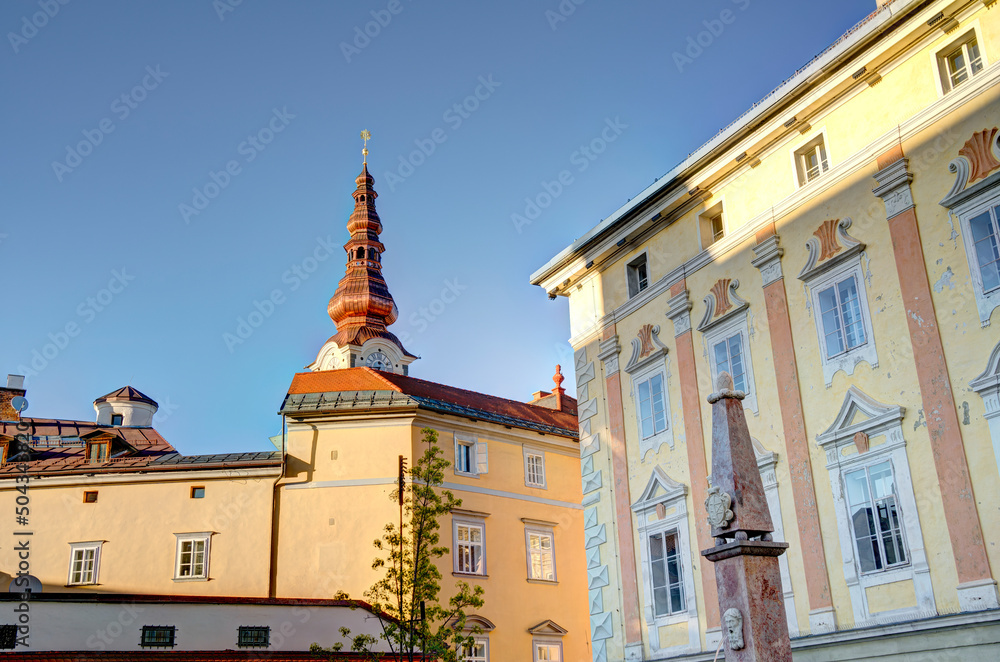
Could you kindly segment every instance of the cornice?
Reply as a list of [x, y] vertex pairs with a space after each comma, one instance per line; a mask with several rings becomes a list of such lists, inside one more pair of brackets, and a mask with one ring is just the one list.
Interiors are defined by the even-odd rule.
[[[661, 278], [655, 285], [662, 287], [670, 287], [681, 279], [714, 262], [740, 246], [766, 225], [792, 213], [815, 198], [819, 192], [829, 189], [861, 171], [868, 169], [875, 158], [902, 141], [906, 141], [941, 120], [945, 116], [972, 101], [1000, 83], [1000, 61], [994, 63], [966, 84], [931, 103], [900, 125], [888, 131], [846, 159], [836, 164], [822, 177], [803, 187], [751, 219], [733, 233], [692, 257]], [[648, 290], [608, 313], [619, 319], [639, 308], [648, 301], [641, 295], [652, 292]]]

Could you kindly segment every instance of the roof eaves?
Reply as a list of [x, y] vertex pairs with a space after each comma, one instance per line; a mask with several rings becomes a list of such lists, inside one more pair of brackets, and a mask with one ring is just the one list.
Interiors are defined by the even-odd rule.
[[548, 433], [578, 439], [579, 435], [578, 431], [547, 424], [538, 423], [520, 418], [486, 411], [433, 399], [421, 397], [413, 397], [419, 404], [428, 409], [483, 420], [513, 427]]
[[672, 186], [676, 186], [704, 160], [710, 157], [731, 138], [745, 129], [761, 116], [774, 108], [802, 87], [809, 84], [815, 74], [840, 57], [843, 53], [874, 34], [881, 32], [886, 23], [894, 20], [910, 6], [924, 0], [895, 0], [882, 6], [846, 32], [843, 36], [784, 81], [685, 159], [557, 254], [530, 276], [530, 283], [536, 285], [563, 266], [568, 260], [628, 217], [634, 211], [657, 194], [667, 192]]

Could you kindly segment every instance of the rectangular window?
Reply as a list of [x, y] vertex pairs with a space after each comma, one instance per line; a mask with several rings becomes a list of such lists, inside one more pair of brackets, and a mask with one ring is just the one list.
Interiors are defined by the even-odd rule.
[[470, 441], [460, 440], [456, 443], [456, 471], [460, 473], [474, 473], [475, 461], [475, 450], [474, 443]]
[[948, 92], [963, 84], [983, 70], [984, 64], [974, 33], [970, 33], [959, 43], [939, 55], [939, 65], [942, 81], [943, 91]]
[[79, 543], [71, 545], [71, 555], [68, 585], [89, 585], [97, 583], [100, 557], [101, 543], [95, 542], [93, 543]]
[[1000, 215], [1000, 204], [986, 210], [969, 220], [976, 261], [984, 294], [1000, 287], [1000, 247], [997, 240], [1000, 233], [998, 229], [998, 215]]
[[526, 530], [529, 579], [555, 581], [556, 577], [555, 570], [554, 545], [552, 532]]
[[898, 509], [894, 486], [894, 478], [890, 462], [886, 461], [872, 466], [845, 474], [846, 490], [852, 527], [858, 551], [858, 558], [862, 574], [908, 564], [908, 556], [902, 533], [901, 519]]
[[713, 350], [716, 367], [716, 376], [724, 371], [729, 373], [733, 378], [735, 390], [748, 392], [745, 365], [742, 347], [742, 334], [738, 333], [714, 344]]
[[626, 267], [628, 290], [628, 295], [630, 298], [636, 295], [648, 287], [648, 274], [647, 259], [645, 253], [631, 261]]
[[176, 626], [142, 626], [140, 646], [145, 647], [162, 647], [166, 648], [175, 646], [176, 634]]
[[544, 459], [544, 455], [539, 452], [525, 451], [525, 481], [526, 485], [536, 487], [546, 487]]
[[199, 499], [204, 498], [205, 494], [205, 487], [201, 486], [195, 486], [191, 488], [190, 498], [195, 499]]
[[105, 441], [104, 443], [89, 443], [87, 447], [87, 455], [88, 459], [91, 463], [104, 462], [107, 458], [107, 453], [108, 445]]
[[477, 637], [474, 644], [466, 647], [462, 658], [462, 662], [489, 662], [488, 639]]
[[204, 534], [190, 534], [182, 536], [177, 535], [177, 549], [175, 579], [208, 579], [209, 544], [210, 540], [209, 534]]
[[465, 522], [455, 522], [454, 526], [455, 540], [455, 572], [480, 575], [485, 575], [484, 538], [484, 525]]
[[829, 170], [829, 165], [823, 137], [822, 135], [811, 141], [794, 153], [800, 186], [813, 181]]
[[649, 542], [654, 611], [656, 617], [677, 613], [684, 610], [684, 594], [681, 562], [676, 533], [656, 533], [649, 536]]
[[562, 647], [561, 643], [551, 643], [533, 642], [534, 650], [534, 660], [537, 662], [562, 662]]
[[112, 414], [111, 421], [111, 426], [121, 426], [123, 422], [123, 414]]
[[83, 496], [83, 503], [96, 503], [98, 500], [98, 491], [84, 491]]
[[664, 431], [667, 427], [662, 373], [658, 373], [652, 377], [638, 383], [640, 431], [644, 439]]
[[827, 358], [831, 358], [855, 348], [866, 342], [864, 321], [862, 315], [856, 278], [852, 275], [819, 292], [819, 301]]
[[270, 628], [265, 626], [240, 626], [238, 629], [238, 638], [237, 647], [254, 647], [265, 648], [269, 646], [269, 632]]

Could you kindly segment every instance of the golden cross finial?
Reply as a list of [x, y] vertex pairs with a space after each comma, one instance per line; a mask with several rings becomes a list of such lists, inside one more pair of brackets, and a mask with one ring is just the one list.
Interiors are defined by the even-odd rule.
[[367, 130], [363, 130], [360, 135], [364, 141], [364, 146], [362, 151], [363, 157], [363, 164], [366, 165], [368, 152], [367, 147], [367, 141], [371, 139], [371, 133]]

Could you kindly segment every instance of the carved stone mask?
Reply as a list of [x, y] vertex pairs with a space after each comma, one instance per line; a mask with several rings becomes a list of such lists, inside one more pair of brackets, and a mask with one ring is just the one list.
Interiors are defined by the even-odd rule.
[[743, 617], [740, 611], [734, 607], [726, 610], [723, 616], [730, 650], [741, 650], [745, 646], [743, 634]]

